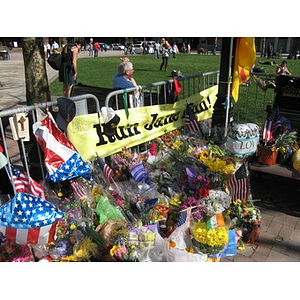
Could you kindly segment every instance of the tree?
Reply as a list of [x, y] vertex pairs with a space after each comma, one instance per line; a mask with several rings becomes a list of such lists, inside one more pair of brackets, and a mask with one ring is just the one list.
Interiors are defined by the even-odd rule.
[[25, 37], [23, 40], [23, 56], [25, 71], [26, 93], [26, 97], [27, 105], [31, 105], [35, 103], [39, 103], [44, 102], [51, 101], [51, 98], [46, 69], [45, 57], [43, 45], [43, 38]]

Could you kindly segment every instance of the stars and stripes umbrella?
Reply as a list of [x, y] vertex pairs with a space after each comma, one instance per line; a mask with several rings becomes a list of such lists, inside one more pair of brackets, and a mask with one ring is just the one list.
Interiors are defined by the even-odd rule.
[[0, 230], [9, 240], [18, 244], [46, 244], [52, 242], [56, 239], [56, 226], [59, 219], [63, 218], [64, 214], [56, 207], [51, 203], [41, 198], [31, 195], [23, 193], [17, 193], [13, 199], [0, 207]]
[[88, 165], [84, 162], [74, 146], [64, 133], [58, 128], [50, 112], [46, 114], [40, 111], [40, 120], [33, 124], [33, 132], [44, 153], [45, 165], [48, 172], [45, 179], [55, 182], [59, 182], [69, 180], [78, 177], [83, 176], [91, 178], [91, 171]]

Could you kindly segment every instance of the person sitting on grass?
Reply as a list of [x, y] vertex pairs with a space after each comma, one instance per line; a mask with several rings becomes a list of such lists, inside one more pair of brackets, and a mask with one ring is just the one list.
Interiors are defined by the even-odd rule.
[[277, 67], [279, 68], [276, 69], [276, 74], [281, 75], [291, 75], [291, 73], [288, 69], [287, 67], [287, 63], [286, 61], [282, 61], [281, 65]]
[[274, 66], [278, 66], [279, 65], [275, 62], [277, 61], [259, 61], [259, 64], [270, 65]]
[[120, 89], [136, 87], [137, 85], [136, 81], [134, 80], [133, 75], [134, 70], [133, 65], [129, 60], [128, 58], [121, 58], [122, 62], [121, 62], [118, 67], [118, 71], [115, 75], [114, 73], [113, 82], [113, 88], [116, 89]]

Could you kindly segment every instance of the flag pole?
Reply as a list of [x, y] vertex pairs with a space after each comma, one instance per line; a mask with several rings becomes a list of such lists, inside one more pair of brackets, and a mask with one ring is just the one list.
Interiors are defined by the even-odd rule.
[[[232, 77], [232, 65], [234, 60], [232, 59], [231, 59], [229, 64], [228, 71], [228, 76], [227, 95], [225, 103], [226, 109], [225, 127], [224, 134], [225, 139], [227, 136], [228, 131], [229, 113], [231, 103], [230, 98], [231, 91]], [[233, 56], [233, 45], [234, 39], [232, 36], [230, 39], [230, 43], [229, 58], [232, 58]]]
[[235, 38], [231, 37], [222, 38], [221, 60], [220, 67], [220, 76], [219, 80], [218, 89], [217, 100], [214, 106], [214, 111], [212, 119], [212, 127], [218, 126], [222, 127], [225, 126], [224, 134], [226, 138], [227, 135], [227, 128], [230, 121], [230, 103], [231, 105], [230, 97], [232, 76], [231, 71], [232, 73], [232, 68], [234, 57], [235, 52], [233, 51], [235, 43]]

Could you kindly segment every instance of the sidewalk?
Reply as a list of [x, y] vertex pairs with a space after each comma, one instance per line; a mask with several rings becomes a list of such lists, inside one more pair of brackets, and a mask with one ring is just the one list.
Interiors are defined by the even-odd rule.
[[[281, 182], [279, 178], [276, 184], [276, 178], [270, 181], [270, 177], [266, 178], [253, 178], [251, 183], [254, 199], [262, 199], [257, 205], [261, 210], [262, 218], [261, 233], [259, 239], [255, 245], [247, 246], [245, 250], [241, 251], [240, 250], [236, 256], [220, 260], [226, 262], [300, 262], [300, 194], [298, 190], [297, 183], [290, 185], [286, 182]], [[26, 105], [26, 95], [23, 59], [20, 49], [13, 49], [10, 54], [11, 59], [7, 61], [0, 60], [0, 110]], [[57, 78], [59, 73], [46, 64], [49, 83]], [[16, 156], [18, 152], [18, 148], [13, 140], [7, 139], [9, 147], [9, 152], [15, 150]], [[99, 54], [99, 56], [105, 55], [107, 56], [120, 55], [121, 51], [107, 51], [109, 52]], [[88, 57], [88, 51], [79, 53], [81, 57]]]

